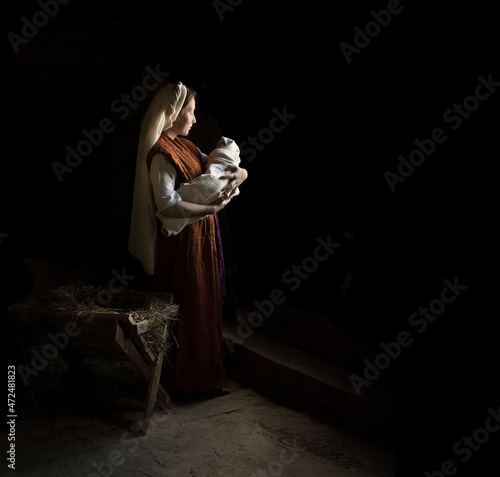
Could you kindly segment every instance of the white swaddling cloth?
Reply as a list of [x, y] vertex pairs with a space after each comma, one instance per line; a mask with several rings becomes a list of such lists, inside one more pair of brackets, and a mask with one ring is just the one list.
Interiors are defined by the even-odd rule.
[[[222, 196], [222, 190], [228, 185], [228, 180], [219, 180], [220, 177], [227, 174], [226, 168], [229, 166], [238, 166], [240, 162], [239, 152], [239, 148], [233, 140], [222, 136], [215, 149], [207, 156], [205, 173], [199, 176], [188, 183], [184, 183], [176, 190], [184, 201], [202, 204], [211, 204]], [[179, 233], [185, 226], [199, 221], [202, 217], [176, 218], [168, 217], [163, 214], [160, 218], [163, 225], [162, 232], [167, 235], [174, 235]], [[232, 196], [239, 195], [239, 188], [237, 188]]]

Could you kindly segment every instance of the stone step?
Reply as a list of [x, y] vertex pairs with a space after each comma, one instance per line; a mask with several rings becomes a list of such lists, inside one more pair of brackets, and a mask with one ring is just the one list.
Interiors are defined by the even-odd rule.
[[391, 432], [395, 431], [396, 402], [391, 390], [376, 382], [372, 382], [369, 386], [364, 386], [361, 394], [357, 395], [350, 378], [352, 371], [312, 355], [255, 331], [243, 333], [236, 323], [224, 320], [223, 325], [223, 334], [226, 346], [228, 359], [232, 359], [265, 379], [291, 390], [315, 402], [319, 403], [352, 420], [364, 423]]
[[[308, 353], [353, 371], [358, 374], [363, 372], [364, 366], [363, 360], [374, 356], [375, 352], [372, 348], [333, 326], [326, 315], [322, 315], [299, 308], [281, 305], [275, 305], [270, 315], [264, 318], [261, 326], [254, 330]], [[235, 310], [238, 320], [243, 319], [253, 328], [251, 320], [249, 322], [250, 309], [243, 307], [239, 307]]]

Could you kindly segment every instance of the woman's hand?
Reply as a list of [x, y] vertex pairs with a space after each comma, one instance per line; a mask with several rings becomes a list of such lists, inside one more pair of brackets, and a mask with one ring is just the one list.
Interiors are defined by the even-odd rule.
[[228, 180], [228, 185], [222, 191], [227, 194], [229, 198], [234, 194], [237, 188], [243, 181], [247, 179], [248, 175], [246, 170], [236, 166], [228, 166], [226, 169], [227, 174], [223, 175], [218, 179], [224, 180]]
[[225, 192], [222, 196], [211, 204], [214, 208], [214, 212], [212, 213], [216, 213], [223, 209], [231, 200], [231, 196], [226, 193]]

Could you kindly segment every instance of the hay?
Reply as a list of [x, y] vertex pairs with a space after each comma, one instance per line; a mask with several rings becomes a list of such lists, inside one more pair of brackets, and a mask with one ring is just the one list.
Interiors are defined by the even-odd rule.
[[175, 339], [171, 331], [171, 326], [164, 326], [169, 322], [178, 321], [178, 305], [167, 303], [159, 293], [148, 293], [131, 290], [124, 288], [114, 293], [103, 287], [98, 287], [79, 281], [74, 281], [50, 291], [35, 302], [35, 308], [53, 311], [84, 312], [118, 314], [126, 314], [131, 316], [136, 323], [147, 323], [147, 331], [141, 334], [147, 348], [157, 357], [162, 350], [168, 350], [172, 344], [170, 338]]

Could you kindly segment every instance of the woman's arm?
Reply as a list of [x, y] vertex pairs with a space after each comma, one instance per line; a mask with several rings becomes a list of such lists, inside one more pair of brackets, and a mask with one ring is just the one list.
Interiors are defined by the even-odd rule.
[[226, 193], [224, 196], [211, 204], [205, 205], [182, 200], [167, 208], [161, 211], [160, 214], [168, 217], [179, 218], [202, 217], [216, 213], [224, 208], [231, 200], [229, 196]]

